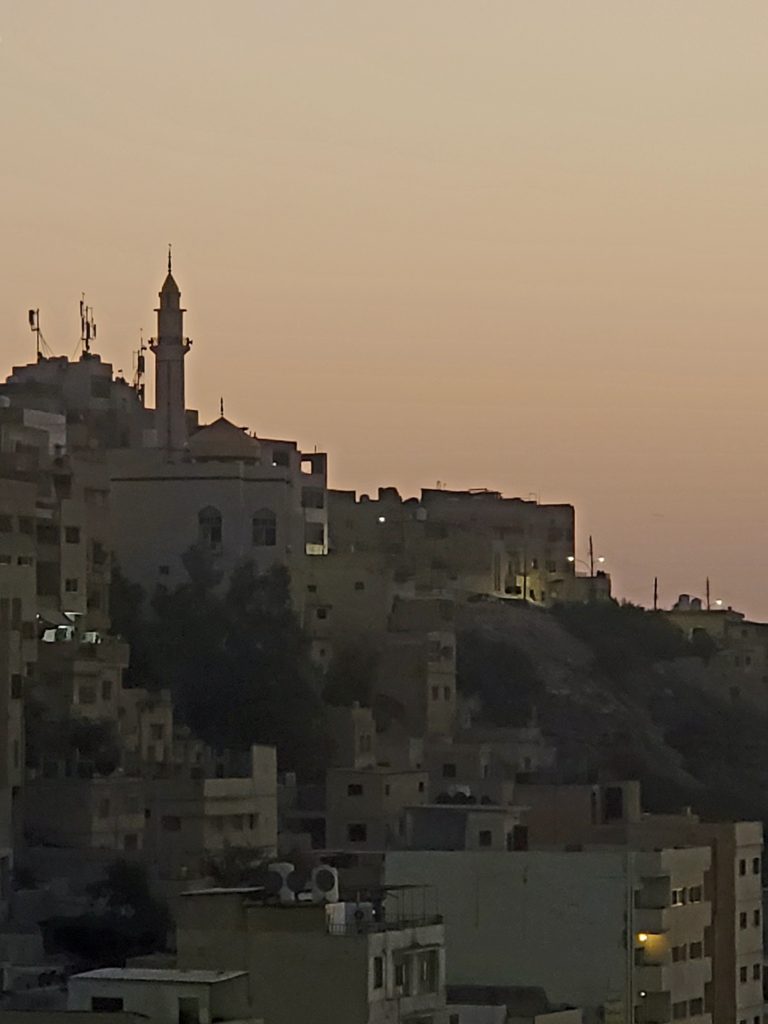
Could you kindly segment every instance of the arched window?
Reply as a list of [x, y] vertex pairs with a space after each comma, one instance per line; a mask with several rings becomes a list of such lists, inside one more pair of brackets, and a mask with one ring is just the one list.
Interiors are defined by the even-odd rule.
[[252, 520], [252, 541], [254, 546], [276, 546], [276, 517], [274, 511], [267, 509], [261, 509], [254, 514]]
[[201, 545], [210, 549], [216, 549], [222, 546], [222, 517], [219, 510], [210, 506], [202, 509], [198, 514], [199, 538]]

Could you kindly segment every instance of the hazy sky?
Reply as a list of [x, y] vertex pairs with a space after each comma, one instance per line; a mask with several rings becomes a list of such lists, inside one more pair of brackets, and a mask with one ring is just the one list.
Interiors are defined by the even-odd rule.
[[195, 347], [188, 358], [188, 401], [211, 420], [223, 394], [228, 417], [266, 436], [281, 436], [330, 451], [331, 485], [365, 491], [392, 484], [409, 494], [440, 480], [455, 488], [484, 486], [576, 505], [580, 555], [590, 532], [613, 573], [618, 594], [648, 603], [655, 573], [665, 602], [684, 591], [701, 593], [709, 573], [714, 597], [768, 618], [766, 443], [768, 358], [768, 2], [758, 0], [325, 0], [0, 0], [0, 370], [35, 356], [25, 311], [39, 305], [44, 333], [56, 352], [71, 354], [77, 343], [80, 292], [95, 309], [101, 354], [129, 374], [140, 327], [150, 334], [169, 241]]

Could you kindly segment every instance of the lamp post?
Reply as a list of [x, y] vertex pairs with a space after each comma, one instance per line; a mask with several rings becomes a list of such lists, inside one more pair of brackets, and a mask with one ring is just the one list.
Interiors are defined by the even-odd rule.
[[572, 564], [582, 564], [588, 569], [590, 578], [594, 578], [595, 574], [595, 562], [600, 565], [604, 564], [606, 560], [604, 556], [595, 557], [594, 553], [593, 540], [591, 534], [589, 537], [589, 562], [577, 558], [573, 555], [567, 556], [567, 561]]

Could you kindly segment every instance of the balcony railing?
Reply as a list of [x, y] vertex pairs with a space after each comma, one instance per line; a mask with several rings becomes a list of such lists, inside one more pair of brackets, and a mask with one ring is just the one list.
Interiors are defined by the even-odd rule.
[[437, 914], [412, 918], [406, 917], [383, 920], [367, 919], [348, 921], [342, 924], [328, 923], [326, 927], [327, 933], [333, 935], [346, 936], [361, 935], [404, 930], [439, 925], [443, 923], [443, 917]]

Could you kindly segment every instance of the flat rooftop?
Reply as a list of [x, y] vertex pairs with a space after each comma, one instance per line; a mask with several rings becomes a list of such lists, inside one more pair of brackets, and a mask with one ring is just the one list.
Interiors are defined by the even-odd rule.
[[171, 983], [213, 984], [244, 976], [246, 971], [185, 970], [177, 969], [120, 968], [102, 968], [72, 976], [71, 980], [115, 981], [148, 983], [152, 982]]

